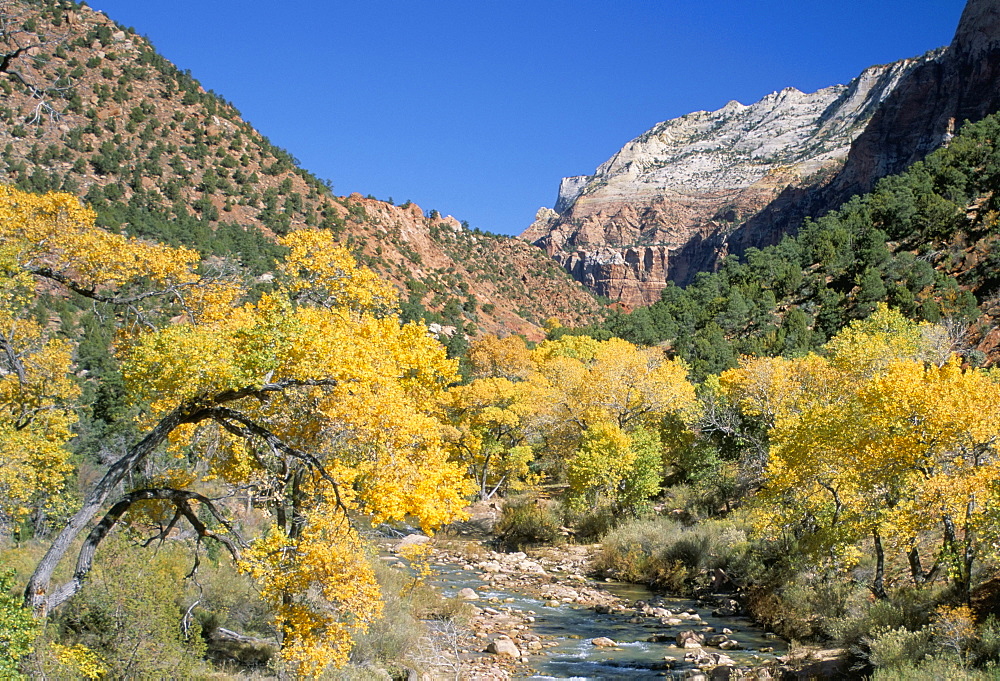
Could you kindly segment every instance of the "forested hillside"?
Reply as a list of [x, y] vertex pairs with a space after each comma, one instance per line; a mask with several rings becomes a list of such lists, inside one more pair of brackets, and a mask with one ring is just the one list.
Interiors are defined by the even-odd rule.
[[729, 257], [716, 273], [700, 273], [689, 287], [668, 286], [659, 302], [631, 313], [613, 313], [605, 325], [590, 332], [612, 334], [642, 344], [664, 344], [689, 363], [696, 376], [705, 376], [735, 366], [740, 355], [797, 355], [819, 348], [850, 321], [867, 317], [883, 301], [913, 319], [947, 323], [966, 358], [976, 364], [995, 360], [997, 339], [995, 332], [997, 277], [998, 208], [996, 196], [1000, 186], [1000, 119], [992, 116], [978, 123], [966, 125], [950, 144], [902, 174], [883, 179], [873, 193], [852, 199], [838, 210], [802, 225], [798, 232], [772, 247], [749, 250], [743, 258]]
[[258, 276], [270, 269], [282, 251], [274, 238], [306, 226], [330, 230], [363, 263], [407, 293], [409, 315], [454, 328], [461, 344], [466, 334], [507, 329], [538, 336], [542, 321], [553, 316], [576, 324], [600, 309], [592, 297], [534, 248], [519, 241], [495, 235], [406, 202], [400, 206], [358, 195], [335, 196], [332, 184], [314, 176], [241, 117], [238, 110], [217, 93], [204, 91], [192, 74], [178, 70], [137, 33], [84, 6], [61, 0], [3, 0], [0, 55], [6, 56], [0, 80], [0, 180], [30, 191], [60, 190], [79, 195], [98, 212], [98, 224], [111, 230], [197, 249], [201, 254], [229, 258]]

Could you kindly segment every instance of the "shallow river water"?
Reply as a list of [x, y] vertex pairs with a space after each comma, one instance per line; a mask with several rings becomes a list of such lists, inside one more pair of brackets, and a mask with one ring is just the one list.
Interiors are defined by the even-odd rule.
[[[543, 679], [646, 679], [683, 678], [684, 672], [694, 667], [693, 663], [684, 661], [684, 654], [692, 651], [672, 646], [667, 642], [648, 642], [651, 635], [673, 635], [684, 630], [712, 627], [719, 632], [726, 627], [734, 632], [731, 637], [739, 641], [744, 650], [718, 651], [707, 647], [705, 651], [724, 652], [739, 665], [755, 666], [784, 652], [785, 644], [756, 627], [747, 619], [736, 617], [711, 617], [711, 611], [690, 600], [664, 598], [657, 604], [676, 612], [695, 608], [705, 624], [690, 622], [675, 626], [662, 625], [657, 618], [647, 617], [638, 624], [632, 614], [599, 614], [586, 606], [571, 604], [549, 607], [542, 601], [511, 591], [502, 590], [482, 580], [478, 573], [447, 564], [438, 564], [434, 581], [446, 596], [455, 597], [460, 589], [471, 586], [483, 600], [498, 599], [502, 602], [491, 606], [498, 609], [510, 608], [532, 615], [536, 620], [530, 625], [533, 633], [557, 645], [546, 649], [546, 654], [532, 655], [527, 659], [532, 674], [518, 678]], [[600, 586], [631, 603], [653, 597], [653, 593], [638, 584], [605, 583]], [[597, 647], [590, 642], [597, 637], [608, 637], [619, 644], [614, 648]], [[758, 652], [763, 648], [774, 648], [774, 653]]]

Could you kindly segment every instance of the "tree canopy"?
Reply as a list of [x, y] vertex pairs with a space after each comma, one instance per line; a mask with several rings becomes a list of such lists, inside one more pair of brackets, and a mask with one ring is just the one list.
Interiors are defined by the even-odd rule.
[[[393, 290], [359, 267], [329, 233], [304, 229], [281, 238], [288, 252], [273, 281], [263, 288], [186, 249], [146, 243], [94, 227], [94, 214], [66, 194], [35, 195], [0, 186], [0, 242], [3, 246], [0, 280], [0, 341], [2, 352], [0, 453], [3, 457], [4, 521], [10, 525], [30, 513], [61, 511], [68, 521], [29, 580], [26, 601], [42, 615], [79, 591], [101, 541], [122, 518], [153, 536], [165, 537], [181, 523], [188, 523], [201, 540], [217, 539], [260, 584], [265, 598], [272, 601], [285, 659], [303, 674], [315, 674], [327, 664], [345, 662], [353, 630], [363, 629], [379, 612], [377, 588], [355, 527], [361, 513], [374, 522], [412, 517], [429, 531], [458, 516], [468, 489], [462, 468], [448, 460], [439, 412], [445, 389], [456, 380], [456, 364], [422, 326], [399, 323]], [[120, 357], [127, 397], [136, 409], [140, 437], [122, 450], [75, 509], [62, 491], [69, 464], [68, 441], [80, 392], [71, 342], [27, 314], [34, 293], [53, 284], [88, 299], [116, 324], [115, 353]], [[246, 540], [238, 532], [237, 500], [270, 513], [270, 530]], [[70, 581], [53, 585], [54, 571], [80, 536], [84, 540]]]

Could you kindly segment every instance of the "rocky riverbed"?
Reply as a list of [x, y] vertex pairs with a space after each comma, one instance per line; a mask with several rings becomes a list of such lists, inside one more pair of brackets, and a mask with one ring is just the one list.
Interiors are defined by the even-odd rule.
[[475, 540], [436, 539], [430, 542], [434, 581], [447, 596], [468, 601], [472, 613], [465, 626], [457, 628], [432, 622], [428, 648], [434, 650], [432, 670], [422, 676], [427, 681], [446, 678], [480, 681], [533, 678], [604, 678], [755, 679], [780, 678], [790, 670], [779, 655], [785, 648], [784, 643], [734, 616], [739, 605], [726, 599], [715, 602], [695, 602], [656, 596], [639, 587], [596, 581], [587, 574], [594, 546], [570, 545], [511, 553], [494, 552]]

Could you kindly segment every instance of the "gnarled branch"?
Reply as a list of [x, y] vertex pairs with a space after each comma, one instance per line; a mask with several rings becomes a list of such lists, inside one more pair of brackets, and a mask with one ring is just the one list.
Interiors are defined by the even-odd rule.
[[[75, 571], [71, 579], [53, 590], [46, 603], [48, 611], [58, 606], [79, 591], [83, 586], [91, 570], [95, 553], [98, 546], [114, 526], [136, 502], [144, 500], [167, 500], [175, 505], [177, 513], [188, 520], [200, 538], [211, 538], [223, 544], [236, 561], [240, 557], [240, 545], [246, 545], [228, 521], [209, 498], [194, 492], [169, 488], [153, 488], [138, 490], [127, 494], [112, 507], [91, 531], [85, 540], [79, 554]], [[190, 505], [190, 501], [196, 501], [206, 507], [223, 526], [237, 538], [236, 542], [226, 536], [211, 532], [201, 521]]]
[[282, 440], [269, 430], [243, 414], [232, 409], [220, 406], [208, 410], [212, 418], [224, 428], [233, 434], [246, 439], [257, 437], [263, 440], [274, 450], [305, 462], [319, 473], [323, 480], [329, 483], [334, 491], [336, 504], [338, 508], [347, 513], [347, 509], [341, 498], [338, 482], [328, 473], [323, 465], [316, 456], [291, 446]]
[[300, 380], [290, 379], [225, 391], [214, 395], [203, 395], [184, 402], [161, 419], [145, 436], [110, 467], [101, 480], [97, 482], [81, 507], [55, 539], [29, 579], [25, 592], [25, 603], [41, 616], [47, 615], [56, 594], [50, 593], [52, 575], [72, 544], [103, 506], [111, 494], [130, 472], [134, 471], [178, 426], [197, 423], [219, 415], [211, 409], [248, 397], [265, 398], [267, 394], [297, 387], [338, 385], [333, 379]]

